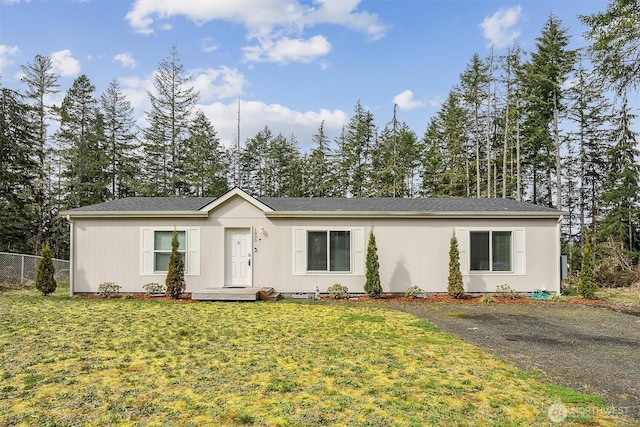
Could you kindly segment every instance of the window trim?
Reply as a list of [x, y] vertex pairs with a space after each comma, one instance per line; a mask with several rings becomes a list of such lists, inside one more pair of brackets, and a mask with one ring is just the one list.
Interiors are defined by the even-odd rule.
[[[360, 276], [365, 274], [365, 227], [357, 227], [333, 226], [329, 225], [327, 226], [304, 226], [292, 227], [292, 274], [298, 276], [320, 276], [318, 275], [333, 276], [341, 275], [346, 276]], [[308, 232], [315, 231], [346, 231], [350, 232], [350, 271], [308, 270], [307, 260], [308, 242]]]
[[[517, 276], [526, 275], [526, 264], [527, 252], [526, 237], [527, 231], [526, 227], [490, 227], [485, 226], [475, 227], [455, 227], [454, 232], [457, 238], [459, 247], [461, 271], [463, 275], [472, 276], [480, 276], [484, 275], [503, 276], [510, 275]], [[470, 266], [471, 262], [470, 233], [476, 231], [507, 231], [511, 232], [511, 271], [471, 270]]]
[[[511, 230], [507, 230], [492, 228], [484, 230], [469, 229], [469, 272], [473, 274], [485, 274], [489, 273], [502, 274], [514, 274], [514, 232]], [[473, 233], [488, 233], [488, 252], [487, 257], [488, 265], [488, 269], [472, 269], [471, 264], [472, 264], [471, 260], [473, 248], [471, 244], [471, 237]], [[494, 270], [494, 246], [493, 233], [509, 233], [510, 241], [509, 262], [510, 270]]]
[[[306, 257], [307, 257], [306, 270], [306, 274], [351, 274], [353, 270], [353, 250], [352, 252], [353, 240], [351, 229], [338, 229], [326, 227], [328, 228], [318, 230], [310, 229], [306, 229], [306, 246], [307, 250]], [[331, 270], [331, 232], [349, 232], [349, 270]], [[326, 235], [326, 269], [322, 270], [313, 270], [309, 269], [309, 237], [311, 233], [323, 233]]]
[[185, 231], [185, 276], [200, 276], [200, 227], [180, 226], [181, 227], [169, 226], [148, 226], [146, 227], [140, 227], [140, 276], [153, 276], [166, 275], [166, 271], [159, 271], [155, 270], [155, 231]]
[[185, 271], [188, 271], [187, 264], [188, 233], [186, 229], [180, 229], [176, 228], [171, 230], [157, 229], [153, 229], [153, 239], [154, 243], [153, 250], [153, 270], [154, 274], [164, 274], [168, 273], [168, 266], [166, 270], [161, 270], [157, 268], [157, 254], [166, 254], [171, 255], [172, 249], [164, 250], [156, 249], [155, 244], [155, 237], [157, 232], [162, 232], [164, 233], [169, 232], [173, 233], [174, 230], [179, 233], [184, 233], [184, 239], [185, 243], [183, 249], [178, 249], [178, 253], [184, 254], [184, 259]]

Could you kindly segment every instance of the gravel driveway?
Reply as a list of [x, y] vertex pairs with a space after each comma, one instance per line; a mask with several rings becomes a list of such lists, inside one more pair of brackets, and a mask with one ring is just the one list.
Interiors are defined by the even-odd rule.
[[542, 302], [507, 304], [449, 303], [426, 303], [388, 302], [388, 307], [412, 313], [435, 324], [441, 329], [513, 363], [523, 369], [540, 371], [545, 378], [557, 384], [585, 393], [601, 396], [614, 412], [640, 420], [640, 317], [616, 312], [607, 309], [555, 302]]

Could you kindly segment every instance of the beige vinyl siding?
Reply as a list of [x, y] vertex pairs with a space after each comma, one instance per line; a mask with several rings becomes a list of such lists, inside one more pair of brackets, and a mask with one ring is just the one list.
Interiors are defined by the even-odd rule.
[[[122, 286], [121, 292], [143, 292], [142, 286], [149, 282], [164, 282], [165, 274], [148, 273], [153, 267], [153, 246], [146, 243], [156, 228], [187, 230], [187, 246], [188, 272], [186, 276], [187, 292], [207, 288], [224, 286], [225, 260], [225, 228], [243, 228], [252, 230], [252, 282], [254, 286], [271, 286], [283, 293], [314, 292], [317, 285], [323, 293], [333, 283], [341, 283], [355, 293], [363, 292], [367, 240], [372, 225], [377, 239], [381, 279], [384, 292], [402, 293], [410, 286], [417, 285], [431, 293], [445, 293], [447, 286], [449, 241], [455, 232], [459, 239], [465, 292], [494, 292], [497, 286], [505, 283], [522, 292], [544, 287], [553, 291], [558, 290], [559, 254], [557, 218], [512, 219], [508, 218], [378, 218], [356, 217], [343, 218], [319, 217], [293, 218], [279, 217], [267, 218], [262, 210], [240, 197], [233, 197], [217, 206], [205, 218], [77, 218], [73, 220], [74, 234], [74, 292], [95, 293], [100, 282], [111, 281]], [[469, 245], [461, 230], [504, 229], [513, 231], [513, 272], [469, 272], [468, 260], [464, 254]], [[347, 273], [337, 272], [316, 272], [306, 275], [306, 233], [308, 229], [323, 230], [351, 230], [352, 246], [351, 271]]]

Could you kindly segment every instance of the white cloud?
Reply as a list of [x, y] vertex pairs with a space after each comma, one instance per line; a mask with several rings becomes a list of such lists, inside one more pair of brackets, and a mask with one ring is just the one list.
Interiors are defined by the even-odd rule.
[[11, 58], [19, 53], [19, 50], [17, 46], [0, 45], [0, 75], [2, 75], [3, 69], [7, 68], [13, 64], [13, 60]]
[[194, 83], [194, 89], [200, 92], [200, 99], [205, 102], [230, 98], [237, 98], [243, 93], [243, 89], [246, 84], [246, 80], [243, 74], [236, 69], [223, 66], [218, 69], [211, 68], [191, 70]]
[[[126, 17], [130, 25], [135, 31], [145, 34], [153, 33], [155, 28], [162, 28], [162, 20], [176, 16], [183, 16], [199, 24], [215, 20], [222, 20], [242, 24], [247, 32], [246, 39], [258, 41], [256, 45], [244, 47], [245, 58], [249, 60], [286, 63], [291, 61], [308, 62], [329, 52], [331, 45], [325, 36], [319, 35], [309, 38], [303, 36], [305, 28], [318, 25], [339, 25], [366, 35], [370, 39], [374, 40], [384, 37], [387, 29], [376, 14], [357, 10], [361, 0], [314, 0], [311, 5], [301, 0], [277, 0], [263, 1], [243, 0], [227, 1], [193, 0], [180, 2], [171, 0], [136, 0]], [[305, 55], [303, 50], [311, 47], [312, 51]]]
[[393, 98], [394, 104], [397, 104], [400, 109], [408, 111], [418, 108], [424, 107], [426, 104], [422, 101], [415, 100], [413, 92], [410, 90], [404, 90]]
[[80, 72], [80, 63], [77, 59], [73, 58], [72, 54], [70, 50], [66, 49], [67, 50], [56, 51], [51, 54], [52, 67], [54, 72], [59, 74], [64, 77], [72, 77], [78, 75]]
[[123, 93], [131, 104], [135, 111], [140, 113], [142, 115], [144, 111], [148, 110], [150, 106], [148, 92], [153, 90], [153, 84], [152, 77], [146, 78], [147, 79], [136, 77], [123, 77], [118, 79]]
[[[324, 130], [331, 140], [337, 136], [342, 128], [349, 120], [348, 114], [340, 110], [326, 110], [301, 112], [290, 109], [278, 104], [268, 104], [256, 101], [241, 101], [240, 108], [240, 125], [241, 131], [240, 135], [241, 145], [245, 144], [246, 140], [253, 137], [266, 126], [276, 135], [280, 133], [287, 137], [293, 134], [297, 137], [299, 148], [303, 151], [308, 151], [313, 148], [312, 135], [316, 134], [320, 125], [324, 119]], [[199, 105], [198, 108], [203, 111], [217, 131], [222, 143], [228, 146], [232, 146], [237, 138], [237, 128], [238, 106], [237, 102], [223, 103], [215, 102], [215, 103]]]
[[132, 56], [130, 52], [124, 52], [118, 54], [113, 57], [113, 61], [115, 62], [119, 62], [123, 67], [128, 68], [135, 68], [136, 66], [136, 62], [134, 58]]
[[482, 30], [483, 36], [489, 41], [488, 46], [494, 46], [498, 48], [506, 47], [519, 37], [521, 33], [519, 28], [514, 28], [518, 23], [521, 15], [522, 7], [518, 5], [507, 9], [500, 9], [491, 16], [485, 18], [479, 26]]
[[435, 107], [436, 108], [441, 107], [443, 103], [443, 99], [441, 96], [437, 95], [437, 96], [427, 100], [427, 104], [431, 107]]
[[[3, 3], [6, 4], [11, 5], [18, 4], [22, 1], [20, 0], [3, 0]], [[31, 1], [29, 0], [25, 0], [25, 3], [29, 3]]]
[[[278, 104], [267, 104], [262, 102], [241, 100], [241, 133], [240, 137], [242, 146], [266, 126], [275, 134], [281, 133], [285, 136], [295, 135], [301, 150], [308, 151], [313, 147], [312, 136], [317, 133], [319, 125], [324, 121], [324, 130], [331, 142], [338, 136], [343, 126], [348, 123], [349, 115], [341, 110], [297, 111]], [[188, 70], [193, 77], [195, 91], [200, 91], [201, 97], [196, 109], [202, 110], [215, 128], [222, 143], [228, 146], [235, 144], [237, 134], [238, 102], [247, 83], [244, 75], [237, 70], [224, 66], [217, 69], [212, 68]], [[131, 76], [118, 79], [123, 93], [134, 109], [137, 124], [143, 128], [148, 125], [145, 119], [145, 112], [150, 110], [149, 92], [154, 93], [155, 89], [153, 85], [154, 73], [144, 78]]]
[[201, 40], [201, 47], [202, 51], [208, 53], [216, 51], [219, 47], [214, 43], [213, 38], [209, 37], [207, 37]]
[[356, 10], [361, 0], [315, 0], [315, 3], [320, 5], [320, 7], [311, 9], [306, 16], [306, 22], [311, 25], [322, 24], [332, 24], [341, 25], [356, 31], [367, 35], [369, 39], [376, 40], [382, 38], [386, 32], [386, 26], [379, 20], [377, 15], [366, 12], [357, 12]]
[[319, 57], [326, 55], [331, 49], [331, 45], [324, 36], [318, 35], [307, 40], [299, 39], [292, 39], [285, 37], [275, 41], [262, 41], [259, 46], [243, 47], [245, 60], [252, 62], [273, 62], [283, 64], [291, 62], [297, 62], [308, 63]]

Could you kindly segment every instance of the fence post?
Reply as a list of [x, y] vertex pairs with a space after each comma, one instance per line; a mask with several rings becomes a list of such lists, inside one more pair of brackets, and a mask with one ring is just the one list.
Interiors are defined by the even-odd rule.
[[21, 269], [20, 284], [23, 284], [24, 282], [24, 255], [22, 255], [21, 258]]

